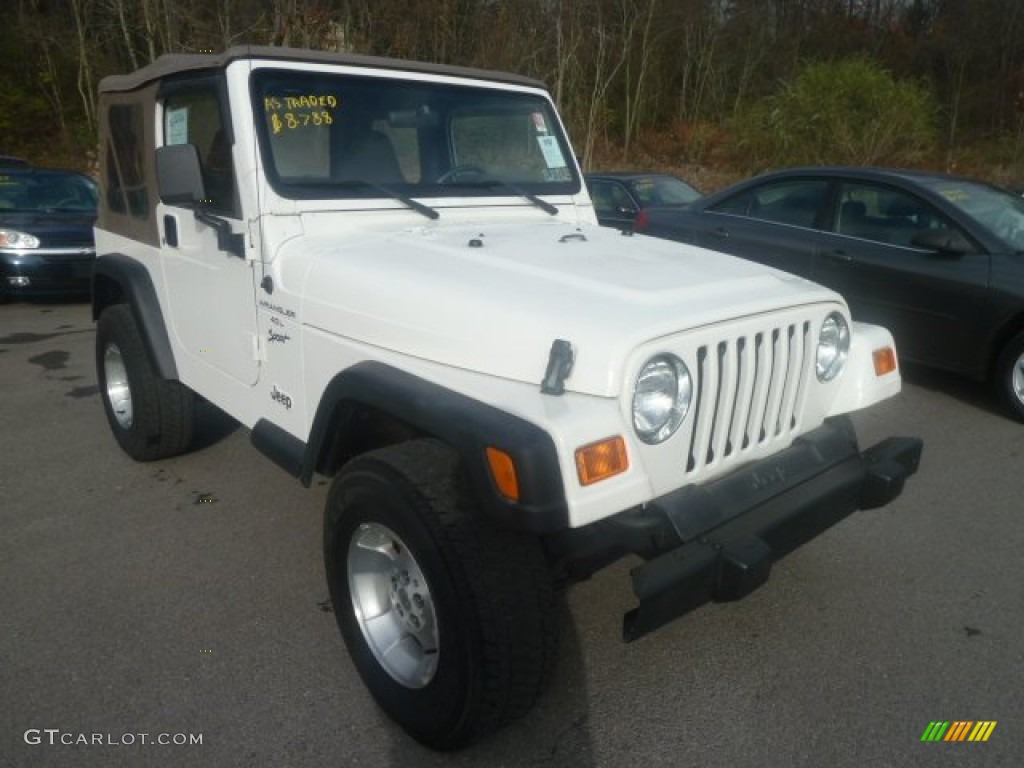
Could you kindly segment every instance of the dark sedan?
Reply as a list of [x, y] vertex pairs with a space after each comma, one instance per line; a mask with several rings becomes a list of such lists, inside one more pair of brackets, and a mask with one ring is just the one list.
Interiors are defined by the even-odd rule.
[[634, 220], [639, 211], [650, 206], [672, 206], [692, 202], [701, 196], [700, 192], [684, 181], [672, 175], [656, 173], [591, 173], [584, 176], [600, 224], [625, 230], [632, 230]]
[[94, 180], [81, 173], [13, 165], [0, 168], [0, 300], [29, 295], [87, 295], [90, 289], [95, 253], [93, 230], [97, 207], [97, 189]]
[[681, 209], [649, 208], [639, 216], [634, 229], [641, 233], [691, 243], [774, 266], [829, 286], [845, 296], [855, 318], [886, 326], [893, 332], [903, 359], [995, 382], [1015, 414], [1024, 421], [1024, 199], [986, 183], [939, 174], [872, 168], [804, 168], [768, 173], [717, 192]]

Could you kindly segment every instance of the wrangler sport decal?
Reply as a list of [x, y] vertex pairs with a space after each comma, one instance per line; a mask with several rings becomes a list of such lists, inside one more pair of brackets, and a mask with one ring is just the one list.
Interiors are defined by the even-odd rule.
[[290, 336], [286, 334], [277, 332], [271, 327], [268, 331], [268, 335], [267, 339], [268, 343], [285, 343], [290, 340]]
[[260, 299], [259, 304], [260, 308], [287, 318], [296, 318], [295, 310], [285, 308], [279, 305], [273, 304], [265, 299]]

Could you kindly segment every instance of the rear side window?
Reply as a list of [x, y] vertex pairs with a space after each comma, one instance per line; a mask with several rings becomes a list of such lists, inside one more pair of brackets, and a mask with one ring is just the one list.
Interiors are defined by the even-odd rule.
[[135, 218], [146, 219], [149, 214], [149, 200], [144, 178], [143, 137], [143, 118], [141, 106], [137, 104], [116, 104], [110, 106], [108, 114], [109, 138], [106, 150], [106, 176], [107, 204], [112, 211], [130, 215]]

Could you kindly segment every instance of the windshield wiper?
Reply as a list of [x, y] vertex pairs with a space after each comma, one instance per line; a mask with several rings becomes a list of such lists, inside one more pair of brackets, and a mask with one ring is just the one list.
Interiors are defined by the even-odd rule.
[[323, 182], [323, 186], [328, 186], [346, 188], [370, 188], [382, 192], [389, 197], [398, 201], [415, 211], [432, 220], [438, 219], [440, 214], [437, 210], [415, 200], [387, 186], [363, 180], [352, 179], [353, 180]]
[[461, 182], [453, 182], [449, 186], [490, 189], [497, 188], [506, 189], [527, 200], [532, 204], [551, 215], [557, 215], [558, 211], [557, 207], [535, 195], [513, 184], [496, 179], [485, 179], [483, 180]]

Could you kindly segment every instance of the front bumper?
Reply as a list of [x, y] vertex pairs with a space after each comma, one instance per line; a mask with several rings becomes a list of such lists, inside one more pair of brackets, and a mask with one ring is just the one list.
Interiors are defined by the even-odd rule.
[[643, 539], [648, 561], [632, 570], [632, 586], [640, 604], [623, 618], [623, 638], [629, 642], [708, 602], [740, 600], [766, 581], [773, 563], [855, 511], [883, 506], [901, 494], [905, 479], [917, 471], [923, 442], [912, 438], [892, 437], [861, 453], [847, 419], [839, 418], [796, 440], [790, 448], [705, 485], [690, 486], [660, 498], [620, 522], [633, 540]]
[[11, 296], [30, 295], [34, 296], [49, 295], [88, 295], [91, 290], [91, 282], [96, 252], [90, 248], [82, 247], [63, 249], [41, 249], [29, 251], [10, 251], [0, 250], [0, 294]]

